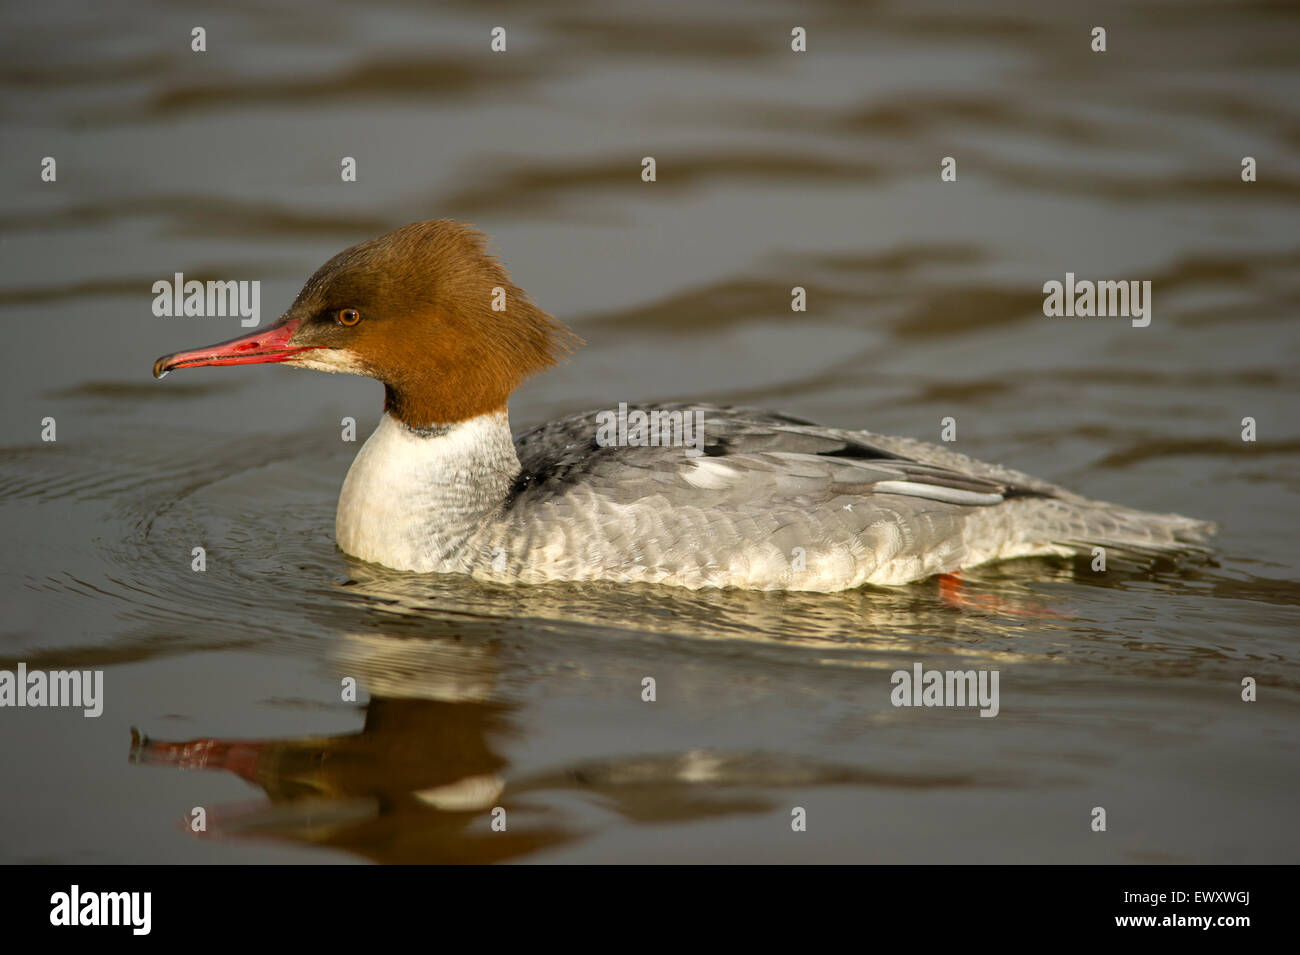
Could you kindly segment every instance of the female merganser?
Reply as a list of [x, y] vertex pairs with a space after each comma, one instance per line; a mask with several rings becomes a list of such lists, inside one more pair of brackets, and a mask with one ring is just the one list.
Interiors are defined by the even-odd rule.
[[627, 412], [588, 412], [554, 421], [512, 438], [507, 416], [507, 399], [526, 377], [554, 364], [578, 339], [515, 287], [477, 229], [451, 220], [418, 222], [341, 252], [313, 274], [286, 313], [273, 325], [225, 343], [164, 356], [153, 365], [156, 378], [182, 367], [273, 363], [370, 376], [385, 384], [384, 416], [346, 474], [337, 509], [336, 542], [348, 554], [402, 571], [462, 573], [500, 582], [605, 581], [831, 592], [865, 584], [896, 585], [997, 560], [1037, 555], [1090, 556], [1097, 547], [1144, 559], [1205, 553], [1199, 543], [1214, 525], [1176, 515], [1148, 513], [1086, 499], [1047, 482], [911, 439], [823, 427], [786, 415], [744, 408], [685, 404], [646, 406]]

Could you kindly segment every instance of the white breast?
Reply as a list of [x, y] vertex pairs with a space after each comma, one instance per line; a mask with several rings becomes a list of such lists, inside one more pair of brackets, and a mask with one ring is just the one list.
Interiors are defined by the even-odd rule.
[[450, 426], [447, 433], [424, 437], [386, 414], [352, 463], [340, 494], [336, 519], [336, 534], [339, 547], [351, 555], [397, 569], [420, 572], [463, 571], [477, 556], [466, 552], [472, 536], [482, 528], [508, 492], [519, 466], [505, 413], [482, 416]]

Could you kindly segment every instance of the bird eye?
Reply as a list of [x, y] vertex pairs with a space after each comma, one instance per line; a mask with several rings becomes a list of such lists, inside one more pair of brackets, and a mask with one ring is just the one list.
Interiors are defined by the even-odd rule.
[[337, 314], [337, 320], [340, 325], [351, 327], [359, 323], [361, 316], [358, 310], [353, 308], [341, 309]]

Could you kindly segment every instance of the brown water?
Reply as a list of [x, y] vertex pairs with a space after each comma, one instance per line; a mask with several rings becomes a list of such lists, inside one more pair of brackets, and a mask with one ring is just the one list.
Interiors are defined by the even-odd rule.
[[[0, 861], [866, 861], [1295, 862], [1300, 602], [1296, 305], [1300, 304], [1300, 9], [1288, 4], [653, 4], [451, 5], [435, 12], [418, 3], [10, 5], [1, 13], [0, 302], [6, 338], [0, 446], [0, 668], [102, 668], [107, 702], [98, 720], [68, 710], [0, 709]], [[207, 369], [150, 381], [157, 354], [238, 334], [236, 318], [155, 318], [151, 283], [172, 277], [262, 280], [263, 320], [275, 318], [313, 268], [338, 249], [417, 218], [465, 217], [493, 235], [516, 280], [590, 342], [568, 366], [529, 384], [511, 405], [517, 429], [566, 412], [655, 398], [750, 402], [828, 423], [938, 440], [941, 418], [958, 420], [958, 450], [1059, 481], [1091, 496], [1218, 521], [1216, 565], [1135, 573], [1032, 560], [971, 573], [960, 605], [934, 583], [827, 596], [692, 592], [646, 587], [507, 588], [390, 573], [346, 558], [332, 542], [333, 504], [355, 445], [340, 441], [339, 420], [378, 421], [377, 383], [270, 368]], [[1000, 670], [1001, 715], [890, 705], [890, 672], [914, 665]], [[1041, 285], [1065, 275], [1153, 282], [1152, 323], [1043, 317]], [[507, 26], [508, 53], [488, 52], [488, 30]], [[807, 27], [809, 53], [789, 51], [791, 26]], [[359, 182], [339, 182], [343, 155], [359, 159]], [[1091, 26], [1108, 28], [1108, 53], [1089, 51]], [[208, 810], [206, 835], [184, 827], [194, 806]], [[208, 53], [189, 52], [191, 27], [207, 27]], [[808, 289], [808, 312], [790, 313], [791, 286]], [[958, 182], [939, 182], [941, 157], [957, 158]], [[57, 183], [39, 181], [42, 156], [58, 159]], [[340, 702], [342, 678], [358, 680], [360, 702]], [[1090, 832], [1091, 807], [1107, 808], [1108, 831]], [[658, 182], [639, 180], [645, 155], [658, 159]], [[1258, 182], [1239, 179], [1245, 155], [1257, 158]], [[791, 808], [807, 810], [807, 832], [791, 832]], [[1258, 681], [1258, 702], [1241, 701], [1242, 678]], [[39, 440], [45, 416], [57, 419], [57, 442]], [[507, 809], [507, 831], [491, 831], [493, 806]], [[1258, 441], [1240, 440], [1245, 416], [1257, 420]], [[191, 571], [191, 548], [202, 545], [208, 570]], [[657, 680], [657, 702], [641, 701], [644, 677]]]

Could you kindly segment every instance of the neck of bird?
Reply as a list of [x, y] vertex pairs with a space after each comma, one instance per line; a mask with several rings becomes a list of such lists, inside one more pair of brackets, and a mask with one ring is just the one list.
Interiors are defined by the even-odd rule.
[[424, 572], [467, 571], [474, 563], [492, 561], [492, 552], [479, 553], [485, 530], [507, 499], [521, 468], [504, 409], [449, 424], [414, 428], [385, 413], [378, 427], [360, 450], [349, 471], [339, 498], [336, 526], [337, 543], [347, 553], [397, 569]]

